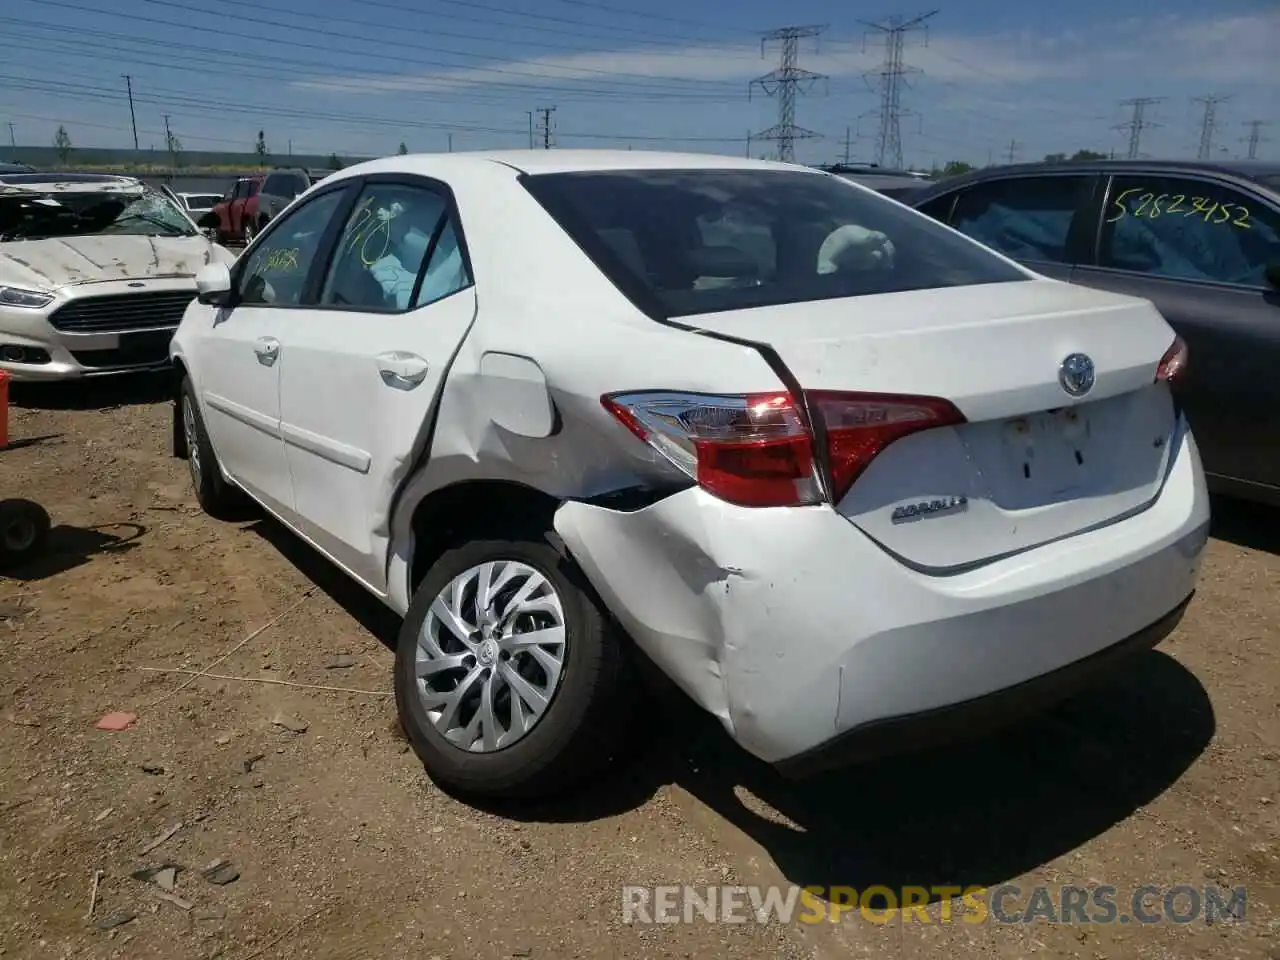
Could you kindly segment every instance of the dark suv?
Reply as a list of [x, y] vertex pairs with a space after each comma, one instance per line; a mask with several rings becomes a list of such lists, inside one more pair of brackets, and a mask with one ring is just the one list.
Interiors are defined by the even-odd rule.
[[1280, 164], [1253, 162], [1217, 163], [1122, 160], [987, 168], [933, 185], [903, 201], [1048, 277], [1150, 299], [1188, 344], [1190, 360], [1180, 393], [1193, 426], [1211, 486], [1219, 492], [1280, 505], [1280, 231]]

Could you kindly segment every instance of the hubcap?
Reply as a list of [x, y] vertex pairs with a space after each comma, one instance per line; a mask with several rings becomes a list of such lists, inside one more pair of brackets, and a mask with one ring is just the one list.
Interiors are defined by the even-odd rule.
[[189, 399], [184, 396], [182, 401], [183, 409], [183, 427], [189, 467], [193, 484], [196, 489], [200, 488], [202, 474], [195, 412]]
[[506, 748], [530, 732], [544, 715], [562, 678], [566, 648], [566, 634], [562, 604], [552, 583], [531, 566], [517, 561], [495, 561], [472, 567], [449, 582], [433, 602], [418, 637], [415, 658], [416, 685], [421, 702], [435, 728], [460, 749], [472, 752], [490, 752]]

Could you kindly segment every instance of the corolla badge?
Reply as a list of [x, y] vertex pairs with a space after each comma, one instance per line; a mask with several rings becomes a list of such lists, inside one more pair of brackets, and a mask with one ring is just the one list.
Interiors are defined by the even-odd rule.
[[960, 495], [940, 498], [900, 505], [894, 508], [891, 517], [891, 522], [899, 523], [941, 513], [948, 513], [962, 509], [967, 506], [967, 496]]
[[1079, 397], [1088, 393], [1092, 388], [1095, 382], [1095, 366], [1090, 357], [1081, 353], [1074, 353], [1069, 355], [1061, 362], [1058, 375], [1060, 384], [1066, 393], [1074, 397]]

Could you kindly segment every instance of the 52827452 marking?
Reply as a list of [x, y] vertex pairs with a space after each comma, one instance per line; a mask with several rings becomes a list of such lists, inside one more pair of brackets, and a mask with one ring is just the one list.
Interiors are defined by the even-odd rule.
[[[1252, 229], [1249, 210], [1244, 204], [1215, 202], [1205, 197], [1188, 197], [1183, 194], [1154, 193], [1142, 187], [1134, 187], [1123, 191], [1111, 201], [1116, 213], [1105, 221], [1114, 223], [1128, 216], [1151, 219], [1174, 215], [1186, 217], [1201, 215], [1204, 222], [1219, 225], [1228, 224], [1241, 229]], [[1138, 193], [1136, 208], [1130, 210], [1124, 201]]]

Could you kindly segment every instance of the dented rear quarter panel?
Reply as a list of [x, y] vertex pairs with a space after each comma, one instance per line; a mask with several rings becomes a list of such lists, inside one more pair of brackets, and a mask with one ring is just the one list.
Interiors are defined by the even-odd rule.
[[[767, 391], [782, 388], [779, 379], [755, 350], [668, 327], [645, 316], [620, 293], [517, 181], [517, 171], [499, 162], [455, 164], [446, 157], [438, 159], [436, 175], [453, 189], [471, 262], [477, 300], [477, 318], [452, 362], [429, 430], [423, 433], [418, 456], [394, 503], [389, 580], [391, 605], [403, 611], [408, 605], [413, 514], [426, 497], [451, 485], [479, 480], [502, 480], [526, 485], [562, 501], [580, 501], [621, 490], [682, 482], [683, 475], [615, 421], [600, 404], [602, 394], [627, 390], [662, 389], [715, 392]], [[502, 353], [531, 360], [541, 372], [557, 418], [550, 437], [523, 437], [499, 425], [519, 418], [516, 411], [500, 409], [504, 396], [513, 396], [482, 373], [482, 358], [488, 353]], [[380, 161], [360, 166], [377, 173]]]

